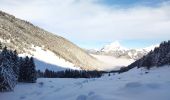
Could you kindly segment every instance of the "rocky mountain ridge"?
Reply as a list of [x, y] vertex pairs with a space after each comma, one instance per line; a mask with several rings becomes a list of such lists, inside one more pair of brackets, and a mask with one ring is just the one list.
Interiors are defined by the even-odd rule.
[[103, 46], [104, 47], [98, 50], [94, 50], [90, 49], [92, 50], [87, 50], [88, 53], [99, 55], [105, 55], [112, 56], [116, 58], [123, 58], [132, 59], [136, 60], [139, 59], [145, 55], [150, 51], [154, 49], [154, 48], [158, 46], [159, 45], [155, 45], [140, 49], [131, 49], [123, 47], [118, 41], [111, 43], [107, 45]]

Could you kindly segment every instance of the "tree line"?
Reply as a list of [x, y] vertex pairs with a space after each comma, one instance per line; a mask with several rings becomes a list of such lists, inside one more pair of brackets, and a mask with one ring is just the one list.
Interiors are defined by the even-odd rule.
[[160, 44], [158, 48], [157, 46], [153, 51], [151, 51], [146, 55], [142, 57], [142, 58], [138, 60], [126, 67], [122, 67], [119, 71], [119, 73], [128, 71], [129, 70], [135, 67], [139, 67], [137, 68], [143, 67], [147, 69], [149, 69], [155, 66], [158, 67], [160, 67], [166, 65], [170, 65], [170, 39], [169, 41], [165, 41]]
[[46, 78], [98, 78], [102, 76], [102, 75], [107, 72], [102, 71], [98, 71], [94, 70], [95, 71], [79, 70], [73, 70], [69, 69], [61, 71], [57, 71], [57, 72], [46, 69], [44, 72], [40, 71], [41, 70], [36, 71], [36, 68], [33, 57], [27, 57], [29, 56], [23, 57], [19, 57], [17, 51], [15, 50], [11, 50], [6, 47], [6, 45], [4, 48], [0, 42], [0, 92], [13, 91], [14, 89], [14, 88], [18, 82], [35, 83], [37, 79], [37, 78], [41, 77]]
[[43, 72], [39, 70], [37, 71], [37, 75], [38, 77], [51, 78], [98, 78], [102, 76], [104, 72], [105, 73], [104, 71], [95, 71], [97, 70], [92, 71], [80, 70], [73, 70], [69, 69], [61, 71], [57, 71], [57, 72], [46, 69], [44, 72]]
[[7, 47], [2, 48], [1, 42], [0, 45], [0, 92], [11, 91], [14, 89], [15, 85], [19, 82], [24, 82], [35, 83], [37, 78], [36, 73], [36, 71], [34, 61], [32, 57], [30, 59], [28, 56], [24, 58], [18, 56], [17, 52], [16, 51], [8, 50]]

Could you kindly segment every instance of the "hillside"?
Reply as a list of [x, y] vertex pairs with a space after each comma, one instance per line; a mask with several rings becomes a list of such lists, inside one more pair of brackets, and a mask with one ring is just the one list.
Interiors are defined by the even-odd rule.
[[93, 57], [89, 55], [82, 49], [77, 46], [66, 39], [62, 37], [55, 35], [40, 28], [26, 21], [18, 19], [13, 16], [1, 11], [0, 12], [0, 43], [1, 41], [3, 45], [5, 45], [11, 49], [16, 49], [19, 53], [20, 54], [27, 54], [34, 55], [32, 52], [37, 50], [34, 48], [38, 47], [42, 48], [45, 51], [50, 51], [56, 55], [57, 56], [67, 61], [68, 62], [73, 63], [75, 67], [79, 67], [82, 69], [90, 70], [94, 70], [95, 69], [100, 70], [99, 68], [102, 64], [102, 63], [98, 61]]
[[148, 69], [152, 68], [153, 67], [160, 67], [166, 65], [170, 65], [170, 41], [166, 41], [162, 42], [159, 46], [160, 47], [156, 47], [153, 51], [151, 51], [146, 55], [142, 57], [142, 58], [138, 60], [126, 67], [121, 69], [121, 71], [128, 71], [128, 70], [133, 68], [136, 67], [141, 68], [139, 67], [144, 67]]

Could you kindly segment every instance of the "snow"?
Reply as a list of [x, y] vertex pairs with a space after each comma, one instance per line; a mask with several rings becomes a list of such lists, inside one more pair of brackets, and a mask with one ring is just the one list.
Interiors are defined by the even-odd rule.
[[144, 48], [144, 50], [148, 51], [148, 52], [152, 50], [154, 50], [155, 47], [159, 47], [159, 44], [155, 44], [157, 45], [152, 45], [148, 47]]
[[12, 41], [9, 39], [5, 40], [1, 38], [0, 37], [0, 42], [5, 43], [10, 43]]
[[5, 40], [1, 38], [0, 37], [0, 42], [5, 42]]
[[[32, 47], [34, 50], [35, 51], [30, 51], [32, 55], [34, 57], [35, 63], [37, 69], [43, 71], [48, 68], [50, 70], [58, 71], [67, 69], [80, 70], [80, 68], [79, 67], [75, 67], [73, 63], [69, 62], [62, 58], [56, 55], [51, 51], [49, 50], [45, 50], [41, 47], [36, 46], [32, 46]], [[27, 54], [20, 54], [20, 56], [27, 56], [25, 55], [32, 56], [28, 54]]]
[[[119, 42], [120, 41], [115, 41], [109, 44], [104, 46], [101, 50], [102, 51], [107, 53], [111, 51], [126, 51], [131, 49], [133, 48], [126, 48], [122, 46]], [[133, 50], [140, 51], [145, 51], [150, 52], [148, 51], [154, 50], [155, 47], [159, 47], [159, 44], [155, 44], [157, 45], [152, 45], [148, 47], [136, 49]]]
[[127, 49], [123, 47], [122, 47], [118, 41], [114, 41], [116, 42], [113, 42], [109, 44], [104, 46], [104, 47], [100, 50], [104, 52], [115, 51], [122, 51]]
[[109, 70], [113, 70], [120, 69], [120, 67], [129, 65], [130, 64], [134, 62], [136, 60], [124, 58], [118, 58], [111, 56], [101, 55], [97, 55], [91, 54], [91, 55], [99, 60], [99, 61], [104, 62], [104, 65], [106, 66], [102, 66], [102, 68], [100, 69], [108, 71]]
[[14, 92], [12, 92], [0, 93], [1, 100], [169, 100], [170, 98], [170, 79], [167, 77], [170, 76], [170, 67], [166, 66], [159, 68], [154, 68], [149, 71], [148, 71], [144, 69], [136, 69], [138, 68], [133, 69], [128, 72], [120, 74], [111, 74], [110, 78], [107, 74], [101, 78], [95, 79], [97, 78], [87, 79], [68, 79], [58, 78], [54, 79], [40, 78], [37, 83], [33, 84], [19, 83], [15, 88]]
[[107, 45], [103, 46], [103, 48], [97, 51], [93, 50], [93, 51], [91, 50], [87, 51], [88, 53], [102, 55], [108, 55], [113, 56], [117, 58], [121, 58], [122, 57], [136, 60], [141, 58], [141, 57], [145, 55], [152, 50], [154, 50], [154, 48], [160, 46], [158, 45], [152, 45], [148, 47], [144, 48], [126, 48], [123, 46], [117, 41], [114, 42]]
[[[132, 59], [133, 57], [133, 55], [131, 52], [128, 52], [128, 54]], [[136, 54], [134, 54], [134, 55], [138, 55]]]
[[152, 49], [153, 51], [155, 47], [159, 47], [159, 44], [155, 44], [157, 45], [152, 45], [148, 47], [136, 49], [138, 51], [145, 51], [150, 52]]

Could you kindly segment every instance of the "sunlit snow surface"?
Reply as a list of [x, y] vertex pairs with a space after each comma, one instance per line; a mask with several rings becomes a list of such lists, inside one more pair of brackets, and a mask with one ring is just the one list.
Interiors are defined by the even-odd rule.
[[114, 74], [116, 75], [111, 74], [111, 76], [106, 75], [101, 78], [95, 79], [64, 79], [60, 78], [48, 79], [42, 78], [38, 79], [38, 82], [34, 84], [30, 84], [20, 83], [16, 86], [14, 92], [0, 93], [0, 100], [170, 100], [170, 67], [166, 66], [165, 67], [159, 68], [154, 68], [149, 71], [148, 71], [144, 69], [133, 69], [128, 72], [121, 74]]
[[[33, 45], [32, 49], [33, 47], [34, 51], [30, 51], [34, 58], [35, 62], [35, 64], [38, 70], [44, 71], [46, 69], [57, 71], [68, 69], [72, 69], [76, 70], [74, 69], [78, 70], [80, 69], [79, 67], [75, 67], [74, 64], [71, 63], [60, 57], [56, 55], [52, 52], [48, 50], [45, 50], [40, 47], [36, 46], [35, 48]], [[20, 54], [20, 56], [25, 56], [29, 54], [27, 54]]]

